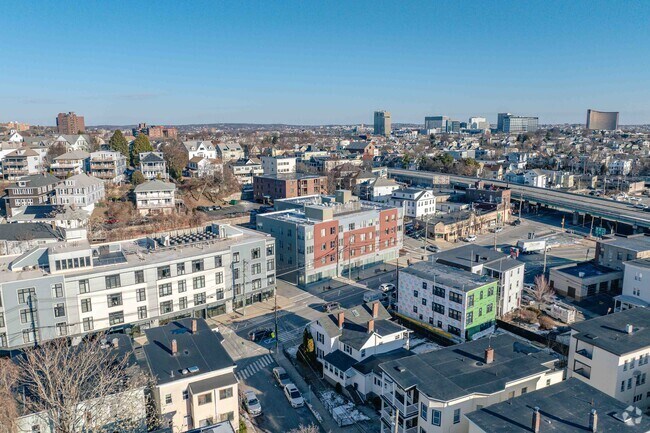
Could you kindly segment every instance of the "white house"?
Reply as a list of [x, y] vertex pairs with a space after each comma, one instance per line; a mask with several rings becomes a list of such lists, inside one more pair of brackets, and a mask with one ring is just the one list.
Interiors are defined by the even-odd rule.
[[51, 173], [59, 178], [65, 178], [69, 176], [87, 172], [89, 169], [90, 154], [82, 150], [71, 150], [54, 158], [54, 162], [50, 166]]
[[155, 179], [138, 185], [134, 190], [136, 206], [141, 215], [146, 215], [150, 213], [170, 213], [174, 211], [175, 207], [175, 184]]
[[402, 188], [394, 191], [388, 203], [397, 207], [402, 207], [404, 210], [404, 215], [413, 218], [420, 218], [427, 215], [431, 215], [435, 214], [436, 208], [436, 198], [432, 190], [413, 188]]
[[144, 152], [139, 154], [140, 164], [140, 170], [146, 180], [161, 179], [168, 179], [168, 174], [165, 160], [162, 152]]
[[54, 140], [54, 144], [60, 144], [65, 146], [68, 151], [75, 150], [80, 150], [89, 151], [91, 148], [91, 139], [89, 135], [85, 134], [75, 134], [69, 135], [63, 134], [65, 135], [60, 135]]
[[223, 143], [217, 143], [216, 146], [217, 157], [221, 159], [224, 163], [241, 159], [245, 157], [245, 153], [241, 146], [237, 143], [233, 142]]
[[22, 177], [40, 173], [42, 168], [42, 161], [38, 152], [28, 148], [19, 148], [7, 153], [2, 160], [2, 173], [5, 180], [17, 180]]
[[90, 213], [94, 210], [95, 203], [101, 200], [105, 197], [105, 187], [103, 181], [83, 173], [79, 173], [60, 182], [55, 188], [54, 204], [59, 205], [74, 205]]
[[213, 159], [217, 158], [217, 153], [215, 145], [210, 141], [205, 140], [203, 141], [198, 141], [194, 140], [192, 141], [184, 141], [183, 144], [188, 156], [188, 160], [192, 160], [194, 158], [199, 156], [204, 158]]
[[252, 185], [254, 177], [264, 174], [261, 161], [255, 158], [249, 158], [247, 159], [242, 159], [230, 164], [233, 174], [242, 185]]
[[16, 131], [14, 130], [13, 129], [10, 133], [8, 140], [9, 142], [18, 143], [22, 143], [24, 140], [23, 136]]
[[631, 172], [632, 166], [632, 159], [625, 159], [615, 158], [617, 159], [610, 160], [607, 165], [608, 170], [610, 175], [627, 175]]
[[650, 307], [650, 259], [637, 259], [635, 260], [623, 262], [624, 268], [623, 283], [622, 294], [615, 297], [615, 311], [620, 311], [636, 307]]
[[525, 171], [523, 176], [524, 180], [524, 184], [532, 186], [541, 188], [545, 188], [547, 184], [547, 178], [546, 174], [544, 174], [542, 170], [538, 169], [533, 169]]
[[367, 198], [371, 201], [386, 203], [390, 200], [394, 192], [400, 188], [400, 185], [396, 183], [393, 179], [388, 179], [380, 177], [369, 181], [366, 189], [367, 193]]
[[317, 358], [323, 365], [324, 376], [333, 383], [340, 383], [342, 387], [353, 386], [362, 396], [372, 392], [371, 383], [368, 379], [368, 375], [354, 369], [355, 365], [366, 360], [373, 355], [377, 356], [403, 348], [408, 348], [409, 332], [406, 328], [392, 321], [389, 313], [379, 302], [375, 301], [346, 309], [340, 309], [330, 313], [324, 313], [315, 321], [310, 324], [310, 331], [314, 339]]
[[261, 159], [263, 171], [265, 175], [296, 173], [296, 157], [278, 156], [262, 156]]
[[90, 165], [91, 175], [104, 181], [114, 183], [116, 184], [124, 181], [127, 164], [125, 156], [119, 152], [104, 150], [102, 151], [94, 152], [90, 154]]
[[646, 308], [634, 308], [572, 324], [571, 339], [570, 338], [567, 377], [575, 377], [610, 396], [628, 404], [636, 406], [645, 412], [650, 406], [650, 382], [646, 380], [650, 370], [650, 311]]
[[190, 177], [197, 177], [212, 176], [223, 171], [223, 166], [218, 159], [210, 159], [206, 157], [200, 156], [196, 156], [188, 161], [187, 169]]

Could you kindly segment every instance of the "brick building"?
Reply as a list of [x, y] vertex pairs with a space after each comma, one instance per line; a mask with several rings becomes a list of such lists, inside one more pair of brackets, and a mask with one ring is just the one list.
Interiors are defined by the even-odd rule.
[[85, 132], [85, 121], [83, 116], [78, 116], [73, 112], [69, 112], [67, 113], [59, 113], [56, 120], [57, 128], [59, 134], [76, 134]]
[[254, 192], [254, 198], [258, 201], [270, 201], [278, 199], [301, 197], [305, 196], [327, 194], [327, 177], [318, 175], [299, 173], [288, 173], [286, 174], [276, 174], [255, 176], [253, 180]]

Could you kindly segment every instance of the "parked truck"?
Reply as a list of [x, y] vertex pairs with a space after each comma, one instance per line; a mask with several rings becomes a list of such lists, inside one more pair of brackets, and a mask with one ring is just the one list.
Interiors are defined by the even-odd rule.
[[562, 303], [558, 302], [549, 306], [546, 310], [547, 314], [553, 318], [567, 324], [571, 324], [575, 322], [576, 318], [576, 309], [569, 305]]
[[528, 254], [540, 252], [544, 252], [547, 248], [546, 240], [537, 240], [533, 239], [531, 240], [521, 240], [517, 242], [517, 247], [521, 253]]

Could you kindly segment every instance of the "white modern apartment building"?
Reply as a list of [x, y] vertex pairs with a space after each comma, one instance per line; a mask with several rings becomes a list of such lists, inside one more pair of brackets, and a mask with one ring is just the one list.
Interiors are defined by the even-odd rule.
[[154, 378], [152, 393], [156, 411], [161, 416], [163, 427], [170, 428], [172, 432], [185, 432], [194, 428], [206, 427], [220, 421], [230, 421], [234, 430], [239, 428], [238, 382], [234, 374], [235, 364], [222, 345], [222, 337], [210, 328], [203, 319], [186, 318], [158, 327], [145, 330], [147, 341], [144, 350], [148, 366]]
[[382, 409], [380, 413], [382, 433], [468, 433], [469, 424], [465, 415], [489, 405], [506, 401], [523, 394], [543, 388], [562, 381], [563, 370], [557, 367], [557, 360], [551, 353], [528, 345], [527, 341], [517, 339], [510, 335], [504, 334], [490, 339], [482, 339], [421, 354], [405, 357], [380, 364], [383, 375]]
[[54, 204], [63, 206], [68, 205], [73, 205], [90, 213], [94, 210], [95, 204], [105, 198], [105, 186], [103, 181], [95, 178], [84, 173], [80, 173], [59, 182], [55, 188]]
[[597, 389], [623, 402], [640, 408], [645, 412], [650, 406], [650, 382], [646, 380], [650, 371], [650, 310], [643, 308], [633, 308], [573, 324], [569, 349], [567, 377], [576, 377]]
[[50, 166], [50, 170], [52, 174], [59, 178], [64, 179], [67, 177], [82, 173], [89, 171], [90, 154], [82, 150], [72, 150], [54, 158], [54, 162]]
[[273, 238], [255, 231], [223, 225], [214, 224], [207, 227], [157, 234], [142, 239], [90, 246], [87, 241], [67, 242], [37, 246], [21, 255], [0, 257], [0, 292], [1, 298], [0, 347], [14, 349], [68, 335], [72, 336], [133, 325], [145, 328], [157, 325], [161, 318], [169, 319], [191, 315], [202, 317], [222, 314], [272, 295], [275, 287], [275, 244]]
[[245, 153], [243, 149], [240, 144], [233, 142], [226, 143], [217, 143], [216, 146], [217, 157], [221, 159], [225, 163], [232, 161], [236, 161], [241, 159], [245, 157]]
[[610, 160], [607, 164], [607, 169], [609, 170], [609, 174], [615, 176], [626, 176], [631, 172], [632, 168], [632, 159], [625, 159], [617, 158]]
[[394, 190], [388, 203], [394, 206], [404, 208], [404, 216], [412, 218], [420, 218], [426, 216], [435, 214], [436, 210], [436, 198], [432, 190], [413, 188], [403, 188]]
[[630, 261], [623, 262], [624, 268], [623, 283], [622, 294], [615, 297], [615, 311], [619, 311], [637, 307], [650, 307], [650, 259], [638, 259]]
[[273, 157], [269, 156], [262, 156], [261, 159], [263, 171], [265, 175], [296, 173], [296, 157], [278, 156]]

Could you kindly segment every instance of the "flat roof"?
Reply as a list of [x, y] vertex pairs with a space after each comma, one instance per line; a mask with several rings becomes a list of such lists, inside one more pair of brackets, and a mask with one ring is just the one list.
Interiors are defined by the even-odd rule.
[[609, 238], [605, 238], [597, 242], [601, 243], [631, 250], [638, 252], [642, 251], [646, 251], [650, 250], [650, 236], [638, 234], [639, 235], [625, 236], [616, 236]]
[[269, 174], [256, 175], [255, 177], [260, 178], [278, 180], [299, 180], [308, 179], [323, 178], [326, 176], [316, 174], [300, 173], [294, 173]]
[[619, 419], [627, 409], [628, 405], [590, 386], [577, 378], [571, 378], [566, 380], [497, 404], [491, 405], [470, 413], [465, 416], [485, 433], [530, 433], [534, 407], [538, 408], [541, 415], [540, 433], [574, 433], [578, 431], [592, 431], [589, 427], [590, 413], [595, 409], [598, 416], [597, 429], [598, 433], [617, 433], [621, 432], [644, 433], [650, 431], [650, 417], [637, 415], [631, 411], [627, 413], [638, 420], [638, 425], [632, 419], [626, 423]]
[[[618, 273], [622, 272], [621, 271], [597, 265], [592, 262], [583, 262], [558, 268], [552, 269], [556, 272], [562, 273], [576, 277], [581, 278], [589, 278], [597, 276]], [[584, 275], [580, 276], [582, 272]]]
[[[503, 390], [509, 382], [532, 376], [549, 370], [553, 367], [544, 365], [553, 362], [556, 357], [508, 334], [502, 334], [490, 339], [485, 338], [445, 348], [432, 352], [410, 356], [380, 364], [380, 368], [399, 384], [401, 388], [406, 390], [414, 386], [431, 398], [440, 401], [449, 401], [476, 393], [485, 394], [492, 394]], [[494, 361], [488, 365], [484, 361], [485, 351], [489, 345], [494, 351]]]
[[475, 274], [466, 270], [442, 264], [429, 262], [419, 262], [402, 269], [400, 272], [413, 275], [442, 285], [451, 288], [467, 292], [498, 280], [488, 276]]
[[[577, 332], [573, 336], [577, 339], [588, 343], [619, 356], [646, 348], [650, 346], [650, 310], [643, 308], [634, 308], [614, 313], [573, 324], [570, 327]], [[626, 332], [627, 324], [634, 326], [631, 335]]]
[[439, 263], [454, 265], [459, 266], [469, 270], [470, 268], [481, 264], [490, 268], [504, 271], [524, 265], [524, 263], [520, 262], [501, 252], [483, 246], [467, 244], [453, 249], [439, 252], [433, 256]]

